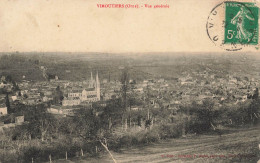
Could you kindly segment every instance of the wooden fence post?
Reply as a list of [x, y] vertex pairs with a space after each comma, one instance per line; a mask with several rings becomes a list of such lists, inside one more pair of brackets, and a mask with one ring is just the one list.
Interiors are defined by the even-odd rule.
[[81, 148], [81, 156], [84, 156], [83, 150]]
[[49, 156], [50, 163], [52, 163], [51, 157], [51, 153]]

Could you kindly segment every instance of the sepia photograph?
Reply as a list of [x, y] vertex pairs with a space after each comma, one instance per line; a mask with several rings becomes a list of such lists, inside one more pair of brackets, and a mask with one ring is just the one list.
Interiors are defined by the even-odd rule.
[[225, 1], [221, 0], [211, 1], [179, 0], [83, 0], [0, 0], [0, 7], [0, 163], [187, 163], [260, 163], [260, 75], [259, 28], [259, 13], [260, 1], [256, 0]]

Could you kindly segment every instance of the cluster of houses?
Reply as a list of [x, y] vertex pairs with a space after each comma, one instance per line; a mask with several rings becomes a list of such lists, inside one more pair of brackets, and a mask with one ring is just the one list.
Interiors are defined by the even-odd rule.
[[[150, 103], [149, 107], [159, 108], [162, 107], [174, 110], [178, 110], [180, 106], [190, 104], [193, 102], [201, 103], [206, 99], [212, 99], [219, 107], [226, 103], [237, 104], [247, 101], [250, 96], [259, 86], [259, 78], [238, 77], [234, 75], [228, 75], [225, 77], [217, 77], [214, 73], [211, 74], [206, 71], [197, 73], [191, 72], [184, 72], [181, 77], [170, 80], [166, 80], [163, 78], [151, 79], [140, 81], [130, 80], [129, 83], [130, 89], [128, 89], [128, 93], [134, 93], [136, 98], [144, 102], [149, 99]], [[79, 81], [75, 82], [63, 80], [59, 80], [57, 76], [53, 81], [43, 81], [35, 82], [23, 80], [19, 85], [20, 91], [9, 95], [10, 101], [17, 101], [26, 105], [34, 105], [42, 103], [53, 102], [57, 95], [57, 88], [59, 87], [62, 97], [59, 103], [50, 103], [52, 104], [48, 111], [54, 114], [63, 114], [72, 115], [72, 112], [80, 106], [85, 106], [95, 102], [101, 101], [104, 102], [111, 99], [119, 97], [122, 85], [120, 81], [109, 81], [105, 78], [101, 83], [97, 72], [94, 79], [91, 72], [90, 79], [86, 81]], [[1, 102], [5, 97], [1, 94], [0, 99], [0, 115], [4, 115], [7, 114], [7, 109], [3, 102]], [[0, 83], [1, 88], [11, 89], [11, 84]], [[143, 105], [138, 106], [134, 104], [132, 107], [133, 110], [138, 110], [142, 109]]]
[[[205, 72], [195, 73], [195, 75], [192, 73], [185, 73], [177, 79], [172, 80], [156, 79], [158, 80], [152, 79], [143, 81], [135, 84], [132, 90], [136, 93], [136, 98], [145, 101], [145, 98], [149, 98], [150, 102], [149, 107], [157, 108], [161, 108], [161, 107], [173, 110], [174, 111], [178, 110], [181, 106], [190, 105], [193, 103], [202, 104], [204, 100], [209, 100], [213, 101], [216, 107], [220, 107], [226, 105], [238, 105], [247, 101], [256, 91], [260, 91], [258, 90], [259, 84], [259, 76], [257, 76], [250, 78], [244, 76], [242, 77], [238, 75], [228, 75], [224, 77], [218, 77], [214, 74], [211, 74], [206, 71]], [[133, 106], [131, 110], [140, 110], [145, 106], [141, 105], [139, 106]]]
[[[229, 74], [226, 78], [218, 78], [214, 75], [210, 75], [205, 73], [195, 75], [187, 74], [185, 76], [178, 79], [177, 81], [175, 80], [165, 82], [158, 82], [151, 84], [148, 83], [150, 90], [150, 94], [152, 94], [151, 100], [153, 101], [154, 107], [158, 107], [158, 103], [159, 104], [164, 107], [175, 110], [179, 108], [180, 106], [190, 104], [193, 102], [200, 104], [207, 99], [213, 100], [217, 107], [223, 106], [225, 104], [232, 104], [234, 105], [245, 102], [252, 96], [255, 91], [258, 91], [259, 83], [259, 79], [253, 78], [250, 79], [241, 77], [239, 78]], [[201, 75], [205, 76], [202, 79]], [[141, 90], [140, 88], [137, 90]]]

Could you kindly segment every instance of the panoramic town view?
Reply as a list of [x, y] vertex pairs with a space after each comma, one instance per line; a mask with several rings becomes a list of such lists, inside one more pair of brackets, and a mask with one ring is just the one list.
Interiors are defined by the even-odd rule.
[[260, 57], [256, 55], [239, 53], [233, 54], [196, 54], [137, 54], [75, 53], [27, 53], [13, 52], [13, 53], [0, 53], [0, 162], [5, 163], [24, 162], [28, 163], [47, 162], [203, 162], [256, 162], [260, 159], [259, 146], [260, 141], [259, 128], [260, 106]]

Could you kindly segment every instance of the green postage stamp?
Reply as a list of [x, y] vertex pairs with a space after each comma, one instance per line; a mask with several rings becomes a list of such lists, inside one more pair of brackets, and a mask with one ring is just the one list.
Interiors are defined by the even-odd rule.
[[246, 44], [250, 44], [254, 45], [258, 44], [258, 7], [256, 7], [254, 3], [247, 3], [229, 2], [225, 2], [225, 42], [223, 42], [227, 44], [229, 43]]
[[259, 15], [259, 9], [255, 3], [247, 2], [226, 1], [219, 4], [212, 9], [209, 15], [208, 20], [206, 25], [207, 33], [212, 42], [217, 46], [229, 51], [235, 51], [240, 50], [244, 48], [252, 48], [252, 46], [258, 49], [259, 37], [259, 29], [258, 25]]

